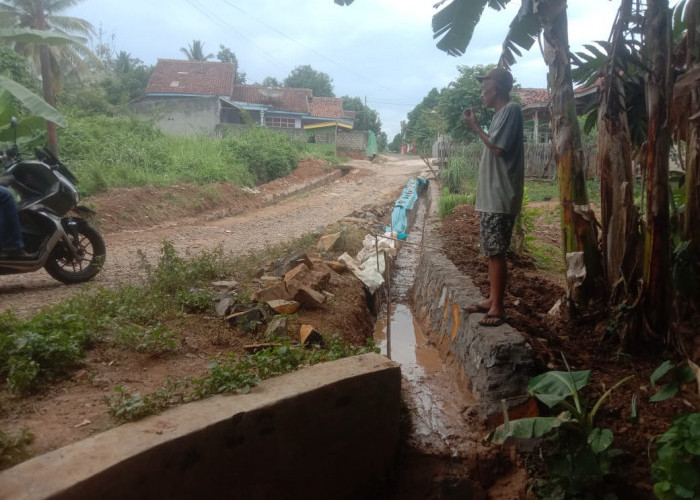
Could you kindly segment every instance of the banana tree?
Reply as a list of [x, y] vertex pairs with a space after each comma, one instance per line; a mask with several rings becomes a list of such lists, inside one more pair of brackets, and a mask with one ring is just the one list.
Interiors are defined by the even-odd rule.
[[[4, 76], [0, 76], [0, 142], [8, 142], [13, 140], [15, 132], [10, 126], [10, 117], [15, 116], [20, 116], [19, 127], [15, 130], [18, 136], [28, 142], [37, 137], [37, 131], [45, 126], [47, 119], [62, 127], [66, 126], [65, 118], [52, 106], [47, 103], [40, 97], [23, 86]], [[29, 112], [29, 116], [21, 117], [21, 111], [18, 107], [18, 103], [25, 110]]]
[[646, 172], [646, 201], [645, 251], [643, 273], [643, 299], [644, 331], [652, 339], [665, 342], [668, 329], [671, 304], [670, 282], [669, 179], [669, 157], [671, 137], [669, 126], [669, 104], [672, 93], [671, 64], [671, 13], [667, 0], [648, 0], [645, 16], [645, 44], [648, 48], [649, 68], [646, 85], [648, 128], [645, 158], [643, 160]]
[[[0, 10], [6, 25], [51, 33], [55, 35], [72, 35], [70, 43], [57, 46], [45, 40], [40, 41], [17, 39], [11, 39], [15, 50], [29, 59], [41, 75], [44, 98], [50, 105], [55, 106], [61, 76], [70, 72], [74, 74], [86, 71], [87, 67], [83, 62], [84, 58], [96, 58], [86, 44], [88, 38], [94, 33], [94, 29], [90, 23], [82, 19], [59, 15], [60, 12], [80, 2], [82, 0], [1, 0]], [[47, 120], [47, 140], [49, 149], [58, 157], [58, 142], [56, 124]]]

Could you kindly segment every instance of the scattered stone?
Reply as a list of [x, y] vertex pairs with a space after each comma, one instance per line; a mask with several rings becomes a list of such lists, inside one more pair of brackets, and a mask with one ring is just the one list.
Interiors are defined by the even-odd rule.
[[345, 263], [333, 261], [318, 259], [311, 259], [315, 267], [318, 264], [322, 264], [326, 266], [335, 272], [340, 273], [347, 271], [347, 267]]
[[268, 302], [271, 300], [293, 300], [296, 290], [292, 287], [288, 287], [285, 282], [280, 282], [265, 288], [256, 292], [252, 295], [252, 300], [256, 302]]
[[339, 244], [341, 237], [341, 233], [335, 233], [321, 237], [317, 245], [317, 249], [321, 252], [328, 252], [334, 250]]
[[92, 421], [88, 419], [84, 419], [82, 422], [73, 426], [75, 428], [79, 428], [88, 425], [92, 423]]
[[86, 379], [88, 374], [87, 370], [82, 369], [80, 370], [79, 370], [74, 374], [72, 378], [74, 381], [78, 381]]
[[275, 300], [267, 301], [267, 305], [278, 314], [283, 314], [290, 315], [295, 313], [299, 309], [300, 305], [297, 301]]
[[303, 324], [300, 329], [299, 334], [300, 338], [300, 342], [306, 347], [310, 347], [313, 345], [318, 345], [323, 346], [323, 338], [320, 332], [314, 329], [312, 325]]
[[325, 296], [322, 294], [310, 288], [303, 286], [299, 286], [293, 300], [294, 300], [300, 303], [301, 307], [309, 309], [316, 309], [322, 307], [325, 301]]
[[236, 290], [240, 290], [240, 285], [237, 281], [231, 280], [224, 280], [222, 281], [216, 281], [211, 283], [211, 287], [212, 286], [216, 292], [220, 292], [225, 293]]
[[259, 278], [259, 279], [263, 286], [268, 286], [279, 282], [282, 281], [282, 278], [278, 276], [265, 275]]
[[274, 347], [279, 347], [283, 344], [275, 343], [261, 343], [257, 344], [252, 344], [243, 346], [243, 349], [247, 352], [252, 353], [256, 353], [262, 350]]
[[248, 333], [257, 330], [258, 327], [262, 322], [264, 315], [263, 311], [256, 307], [245, 311], [232, 314], [226, 317], [226, 319], [231, 326], [236, 326], [244, 333]]
[[361, 265], [351, 256], [346, 252], [341, 255], [337, 260], [351, 270], [359, 270], [363, 269]]
[[292, 285], [297, 288], [304, 287], [310, 288], [317, 291], [320, 291], [327, 287], [330, 280], [330, 271], [326, 268], [318, 266], [311, 268], [305, 264], [301, 264], [286, 273], [284, 278], [287, 283]]
[[269, 273], [280, 276], [284, 275], [290, 270], [303, 263], [311, 268], [313, 265], [305, 252], [295, 252], [282, 259], [280, 259], [273, 269], [274, 272]]
[[214, 303], [214, 307], [216, 314], [220, 317], [224, 317], [231, 313], [233, 308], [236, 303], [235, 299], [229, 296], [225, 296], [217, 299], [215, 296]]
[[287, 328], [287, 318], [282, 316], [277, 316], [272, 319], [267, 328], [265, 334], [269, 337], [286, 337], [288, 333]]

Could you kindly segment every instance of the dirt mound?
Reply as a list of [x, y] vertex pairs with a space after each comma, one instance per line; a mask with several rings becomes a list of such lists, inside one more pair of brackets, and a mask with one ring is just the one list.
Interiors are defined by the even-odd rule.
[[[584, 391], [586, 399], [594, 402], [609, 388], [628, 375], [634, 375], [633, 379], [612, 393], [598, 414], [595, 426], [611, 428], [614, 435], [614, 446], [624, 452], [624, 470], [617, 470], [615, 489], [623, 494], [619, 498], [651, 498], [651, 464], [648, 451], [654, 448], [653, 440], [668, 429], [674, 417], [700, 406], [698, 394], [687, 393], [660, 403], [651, 403], [647, 400], [657, 389], [650, 387], [649, 376], [660, 363], [658, 353], [632, 356], [623, 352], [618, 344], [605, 335], [605, 325], [570, 322], [548, 315], [549, 309], [566, 294], [560, 279], [537, 270], [531, 256], [509, 254], [507, 259], [509, 278], [505, 304], [510, 324], [524, 334], [533, 347], [543, 369], [567, 370], [561, 355], [565, 356], [572, 370], [591, 370], [591, 383]], [[445, 254], [462, 272], [470, 277], [485, 297], [488, 293], [487, 260], [479, 252], [479, 215], [471, 205], [462, 205], [442, 221], [439, 231], [443, 239]], [[553, 243], [559, 244], [558, 217], [538, 219], [536, 232], [538, 239], [544, 234]], [[631, 399], [634, 394], [640, 419], [636, 425], [631, 422]]]

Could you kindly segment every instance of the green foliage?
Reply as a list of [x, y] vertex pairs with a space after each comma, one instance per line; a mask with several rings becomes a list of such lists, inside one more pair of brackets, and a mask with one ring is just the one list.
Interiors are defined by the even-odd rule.
[[83, 355], [83, 349], [90, 342], [90, 337], [85, 330], [85, 322], [83, 318], [69, 312], [58, 314], [42, 313], [27, 321], [21, 321], [7, 310], [0, 317], [3, 335], [0, 339], [0, 376], [7, 376], [7, 386], [14, 392], [27, 393], [36, 389], [43, 380], [59, 377], [80, 363]]
[[231, 134], [225, 140], [225, 150], [240, 164], [245, 165], [257, 183], [263, 183], [290, 174], [298, 165], [301, 148], [300, 144], [287, 136], [263, 127], [252, 127], [239, 135]]
[[457, 206], [465, 204], [474, 204], [475, 200], [475, 196], [472, 194], [458, 194], [450, 193], [447, 188], [443, 188], [443, 191], [438, 201], [438, 215], [443, 218], [453, 213]]
[[40, 81], [36, 77], [31, 74], [27, 60], [18, 54], [8, 46], [4, 45], [0, 47], [0, 74], [10, 79], [23, 86], [35, 94], [41, 94], [41, 89]]
[[150, 123], [132, 118], [120, 118], [101, 115], [91, 116], [80, 116], [72, 115], [71, 126], [60, 133], [62, 155], [69, 163], [70, 168], [80, 180], [79, 188], [82, 194], [86, 195], [110, 188], [149, 185], [170, 185], [182, 182], [199, 183], [228, 182], [238, 185], [249, 185], [253, 183], [253, 177], [245, 165], [232, 156], [225, 140], [210, 140], [199, 137], [170, 137], [162, 133]]
[[476, 185], [478, 174], [478, 161], [476, 160], [482, 149], [482, 145], [474, 143], [468, 146], [459, 154], [452, 157], [448, 165], [440, 170], [439, 175], [443, 185], [452, 193], [476, 193]]
[[26, 429], [22, 429], [19, 434], [14, 435], [8, 434], [0, 430], [0, 470], [8, 468], [27, 459], [32, 454], [28, 448], [34, 438], [33, 434]]
[[325, 73], [315, 70], [309, 65], [302, 65], [294, 68], [284, 81], [284, 86], [294, 88], [304, 88], [311, 89], [313, 97], [334, 97], [333, 87], [332, 83], [333, 79]]
[[153, 355], [159, 355], [168, 353], [176, 350], [180, 343], [180, 336], [176, 333], [160, 324], [144, 327], [130, 326], [126, 326], [118, 330], [114, 336], [114, 343], [132, 351], [145, 353]]
[[181, 52], [186, 55], [187, 59], [191, 61], [206, 61], [214, 57], [212, 53], [205, 55], [204, 52], [204, 44], [199, 40], [195, 40], [185, 48], [180, 48]]
[[676, 418], [670, 428], [658, 441], [657, 456], [652, 465], [652, 476], [654, 480], [654, 493], [660, 500], [695, 499], [700, 498], [700, 447], [700, 413], [692, 413]]
[[245, 394], [265, 379], [294, 371], [305, 366], [371, 352], [379, 352], [371, 339], [366, 347], [347, 346], [338, 336], [324, 336], [324, 347], [315, 346], [309, 349], [299, 345], [285, 342], [280, 345], [261, 350], [253, 354], [238, 355], [230, 354], [210, 363], [208, 376], [196, 379], [184, 379], [179, 381], [167, 380], [164, 386], [150, 394], [130, 393], [125, 387], [115, 387], [115, 394], [106, 399], [110, 414], [120, 422], [137, 420], [160, 411], [175, 403], [197, 400], [214, 394], [233, 393]]
[[510, 422], [504, 411], [505, 423], [494, 430], [488, 437], [491, 442], [502, 443], [509, 437], [529, 439], [534, 438], [544, 438], [543, 454], [548, 479], [537, 483], [537, 493], [543, 498], [580, 498], [581, 494], [601, 482], [611, 471], [612, 460], [618, 452], [610, 448], [614, 434], [608, 429], [594, 427], [595, 417], [601, 406], [613, 390], [632, 377], [627, 377], [616, 383], [598, 399], [589, 411], [578, 393], [590, 383], [590, 371], [556, 371], [547, 372], [531, 379], [528, 385], [528, 392], [552, 410], [561, 410], [555, 417], [536, 417], [521, 419]]
[[114, 394], [105, 396], [104, 400], [108, 408], [108, 413], [119, 423], [138, 420], [147, 416], [158, 413], [170, 406], [187, 402], [181, 399], [189, 386], [189, 377], [181, 380], [167, 379], [159, 389], [143, 396], [139, 393], [130, 393], [127, 387], [120, 386], [114, 387]]
[[495, 66], [487, 65], [464, 66], [458, 65], [459, 77], [440, 93], [437, 103], [437, 109], [446, 122], [446, 128], [454, 140], [461, 142], [471, 142], [477, 140], [475, 134], [464, 127], [461, 115], [463, 109], [472, 108], [477, 116], [478, 123], [485, 127], [489, 124], [494, 114], [493, 110], [485, 108], [481, 100], [481, 85], [474, 77], [485, 73]]
[[661, 379], [666, 380], [666, 383], [653, 395], [649, 399], [650, 402], [660, 402], [675, 396], [683, 383], [692, 383], [695, 379], [690, 366], [685, 362], [674, 365], [671, 361], [666, 360], [654, 370], [650, 377], [651, 386], [656, 386]]

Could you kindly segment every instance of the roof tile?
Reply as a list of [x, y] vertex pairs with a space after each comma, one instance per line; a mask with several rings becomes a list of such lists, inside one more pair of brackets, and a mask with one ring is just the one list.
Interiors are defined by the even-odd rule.
[[309, 103], [312, 97], [312, 91], [309, 89], [282, 87], [271, 87], [259, 85], [235, 85], [233, 91], [232, 96], [233, 100], [247, 103], [267, 105], [272, 110], [286, 111], [304, 113], [310, 113], [310, 108]]
[[171, 59], [158, 59], [156, 66], [151, 76], [146, 90], [146, 94], [161, 93], [230, 96], [233, 91], [236, 69], [235, 64], [230, 63], [173, 60]]

